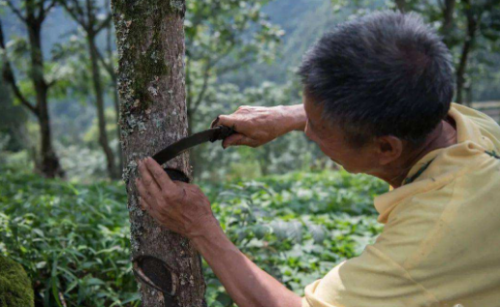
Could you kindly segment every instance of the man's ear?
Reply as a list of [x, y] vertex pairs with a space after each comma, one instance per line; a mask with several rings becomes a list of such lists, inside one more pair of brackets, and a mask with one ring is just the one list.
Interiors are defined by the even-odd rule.
[[398, 159], [402, 155], [403, 151], [403, 142], [398, 137], [387, 135], [389, 136], [384, 136], [376, 138], [376, 149], [380, 165], [386, 165]]

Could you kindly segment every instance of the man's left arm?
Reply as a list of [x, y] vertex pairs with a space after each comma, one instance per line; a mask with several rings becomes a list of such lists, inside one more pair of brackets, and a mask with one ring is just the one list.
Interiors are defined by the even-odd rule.
[[241, 307], [300, 307], [302, 303], [301, 297], [295, 294], [251, 261], [227, 238], [213, 214], [208, 200], [201, 190], [195, 185], [172, 181], [159, 165], [153, 159], [149, 158], [138, 163], [141, 179], [136, 181], [140, 196], [141, 206], [161, 225], [190, 239], [195, 247], [208, 263], [236, 304]]

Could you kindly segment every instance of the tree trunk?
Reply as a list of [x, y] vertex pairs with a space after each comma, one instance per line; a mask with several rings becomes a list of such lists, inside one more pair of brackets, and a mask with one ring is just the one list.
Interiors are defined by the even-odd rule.
[[[170, 284], [176, 285], [175, 295], [170, 295], [142, 283], [140, 290], [144, 307], [157, 306], [205, 306], [204, 297], [205, 287], [201, 267], [200, 258], [187, 239], [161, 228], [151, 217], [140, 210], [137, 201], [137, 193], [134, 181], [137, 176], [137, 159], [150, 155], [179, 139], [187, 135], [187, 120], [185, 94], [184, 54], [185, 50], [183, 24], [185, 5], [185, 0], [166, 1], [158, 0], [114, 0], [112, 4], [119, 51], [119, 89], [121, 109], [120, 126], [122, 138], [122, 146], [126, 168], [123, 176], [126, 183], [129, 200], [128, 206], [130, 214], [132, 257], [136, 276], [146, 275], [155, 285], [168, 284], [162, 289], [171, 288]], [[167, 166], [189, 174], [188, 154], [184, 154], [169, 162]], [[156, 261], [147, 262], [143, 259], [159, 259], [162, 265], [158, 266]]]
[[88, 31], [87, 36], [92, 72], [92, 76], [95, 95], [96, 103], [96, 108], [98, 117], [99, 139], [99, 143], [103, 150], [106, 157], [108, 174], [110, 178], [117, 179], [119, 176], [115, 166], [114, 154], [109, 144], [106, 128], [105, 107], [103, 96], [102, 83], [99, 67], [97, 51], [95, 41], [95, 35], [92, 31]]
[[458, 104], [462, 104], [463, 102], [463, 96], [465, 80], [465, 73], [466, 71], [468, 58], [471, 47], [471, 43], [469, 39], [467, 38], [463, 45], [459, 64], [456, 74], [456, 87], [457, 96], [456, 100]]
[[38, 168], [41, 173], [45, 176], [49, 178], [64, 177], [64, 172], [61, 167], [59, 161], [58, 157], [53, 149], [52, 142], [52, 137], [50, 123], [50, 119], [47, 107], [46, 100], [44, 103], [40, 104], [38, 120], [39, 121], [41, 138], [41, 160]]
[[123, 168], [123, 156], [121, 144], [121, 134], [119, 125], [120, 119], [120, 112], [119, 101], [117, 79], [113, 76], [112, 81], [113, 101], [115, 110], [116, 118], [116, 124], [117, 126], [116, 131], [117, 135], [116, 136], [118, 141], [117, 152], [118, 161], [117, 172], [118, 176], [120, 177], [122, 176]]
[[456, 0], [445, 0], [443, 10], [443, 22], [441, 30], [441, 32], [443, 36], [443, 40], [450, 49], [454, 46], [450, 46], [452, 45], [453, 38], [451, 36], [454, 24], [454, 16]]
[[[116, 131], [117, 135], [116, 135], [118, 142], [117, 151], [118, 163], [118, 167], [117, 171], [119, 176], [122, 177], [123, 167], [123, 157], [121, 143], [121, 133], [119, 128], [120, 116], [120, 111], [118, 91], [118, 82], [117, 77], [114, 72], [111, 77], [113, 97], [113, 101], [115, 110], [116, 121], [117, 127]], [[112, 55], [110, 52], [109, 59], [112, 64]], [[111, 69], [114, 69], [113, 65]]]
[[[118, 166], [117, 170], [121, 178], [123, 169], [123, 158], [121, 144], [121, 135], [119, 127], [120, 113], [119, 107], [118, 86], [118, 82], [114, 63], [113, 59], [112, 38], [113, 33], [112, 28], [112, 24], [110, 23], [107, 28], [106, 39], [106, 51], [109, 61], [109, 74], [111, 78], [113, 95], [113, 100], [115, 111], [117, 129], [116, 129], [118, 144], [117, 148]], [[107, 15], [111, 16], [110, 7], [110, 0], [106, 0], [106, 3], [105, 3]]]
[[396, 5], [399, 11], [403, 12], [404, 14], [405, 10], [405, 0], [395, 0]]
[[49, 87], [44, 78], [44, 62], [41, 44], [41, 24], [35, 20], [33, 9], [34, 4], [28, 1], [27, 10], [27, 24], [30, 47], [31, 69], [31, 78], [35, 90], [37, 115], [40, 128], [40, 151], [41, 161], [39, 171], [45, 176], [49, 178], [59, 177], [63, 177], [64, 173], [60, 165], [58, 157], [53, 149], [52, 140], [52, 136], [50, 124], [50, 119], [48, 107], [48, 93]]
[[467, 4], [465, 13], [467, 18], [467, 34], [465, 40], [463, 44], [459, 63], [456, 74], [456, 79], [457, 89], [456, 87], [457, 94], [457, 98], [456, 100], [458, 104], [463, 104], [463, 96], [465, 81], [465, 77], [468, 61], [469, 55], [472, 49], [473, 44], [475, 37], [477, 27], [477, 23], [476, 19], [473, 14], [470, 2], [470, 0], [466, 0], [466, 4]]

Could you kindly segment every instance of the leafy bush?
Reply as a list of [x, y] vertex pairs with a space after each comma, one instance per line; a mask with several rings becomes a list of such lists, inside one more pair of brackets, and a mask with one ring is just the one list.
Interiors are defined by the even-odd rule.
[[[56, 180], [45, 180], [33, 175], [5, 171], [0, 178], [0, 240], [0, 251], [24, 266], [33, 283], [38, 303], [43, 306], [140, 306], [136, 283], [131, 269], [128, 215], [125, 190], [123, 184], [102, 182], [92, 185], [76, 185]], [[358, 254], [380, 231], [372, 206], [372, 197], [387, 190], [386, 186], [379, 181], [363, 176], [354, 176], [341, 171], [319, 173], [296, 173], [280, 176], [267, 176], [251, 182], [236, 181], [221, 185], [206, 183], [201, 187], [209, 197], [215, 213], [229, 237], [251, 259], [299, 295], [306, 285], [325, 274], [337, 263]], [[209, 306], [233, 306], [231, 301], [209, 267], [205, 265], [205, 274], [207, 285], [207, 299]]]
[[88, 186], [77, 186], [57, 180], [46, 180], [33, 175], [11, 173], [7, 171], [0, 178], [0, 207], [0, 249], [11, 258], [22, 264], [32, 280], [37, 300], [43, 302], [43, 306], [63, 306], [65, 300], [68, 306], [138, 306], [137, 287], [132, 275], [130, 262], [128, 212], [126, 208], [126, 197], [123, 186], [116, 184], [103, 184]]

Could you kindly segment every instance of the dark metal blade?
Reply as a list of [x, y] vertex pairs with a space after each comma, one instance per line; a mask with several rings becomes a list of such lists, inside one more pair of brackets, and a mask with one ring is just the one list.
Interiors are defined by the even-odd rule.
[[206, 142], [214, 142], [218, 140], [222, 140], [236, 132], [231, 128], [223, 126], [220, 126], [215, 128], [203, 131], [182, 139], [170, 145], [153, 156], [153, 159], [161, 165], [170, 160], [181, 154], [187, 150], [193, 147]]

